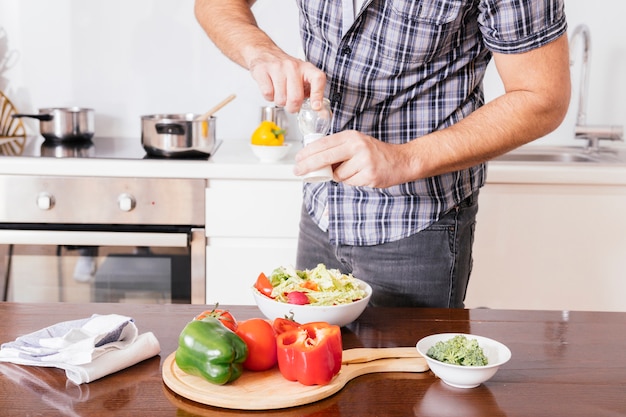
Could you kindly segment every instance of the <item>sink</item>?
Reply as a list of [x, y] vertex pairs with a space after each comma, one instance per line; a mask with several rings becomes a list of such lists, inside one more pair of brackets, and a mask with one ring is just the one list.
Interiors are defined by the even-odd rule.
[[505, 154], [495, 158], [491, 162], [535, 163], [546, 164], [622, 164], [626, 165], [626, 149], [610, 149], [606, 148], [599, 151], [591, 152], [581, 147], [555, 146], [534, 146], [524, 146]]

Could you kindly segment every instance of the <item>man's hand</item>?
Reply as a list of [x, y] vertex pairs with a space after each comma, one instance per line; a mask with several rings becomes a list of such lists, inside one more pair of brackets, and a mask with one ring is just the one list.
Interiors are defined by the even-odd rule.
[[405, 172], [399, 167], [406, 167], [410, 162], [404, 152], [403, 145], [388, 144], [354, 130], [350, 130], [324, 137], [304, 147], [296, 156], [296, 164], [294, 168], [294, 174], [300, 176], [329, 165], [333, 166], [333, 176], [335, 181], [354, 186], [365, 186], [377, 188], [384, 188], [408, 181], [404, 178]]
[[304, 99], [310, 96], [313, 108], [317, 110], [321, 109], [326, 81], [326, 75], [312, 64], [288, 55], [274, 43], [265, 32], [260, 29], [250, 8], [254, 4], [254, 0], [195, 0], [195, 13], [198, 21], [207, 34], [223, 53], [232, 60], [250, 71], [253, 78], [257, 83], [265, 99], [285, 108], [289, 112], [294, 113], [298, 111]]
[[296, 113], [300, 108], [305, 98], [310, 97], [314, 110], [321, 110], [326, 78], [324, 73], [312, 64], [290, 56], [279, 50], [260, 50], [257, 56], [249, 61], [248, 67], [253, 78], [257, 83], [263, 96], [267, 100], [284, 107], [289, 113]]

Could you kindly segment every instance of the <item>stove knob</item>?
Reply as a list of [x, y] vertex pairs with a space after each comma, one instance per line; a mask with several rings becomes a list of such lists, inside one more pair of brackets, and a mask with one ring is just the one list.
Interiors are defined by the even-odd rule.
[[123, 211], [127, 212], [131, 211], [135, 208], [136, 204], [135, 198], [132, 195], [124, 193], [124, 194], [119, 195], [118, 200], [118, 207]]
[[38, 208], [42, 210], [49, 210], [53, 208], [55, 203], [55, 201], [54, 196], [47, 192], [42, 192], [38, 194], [36, 202]]

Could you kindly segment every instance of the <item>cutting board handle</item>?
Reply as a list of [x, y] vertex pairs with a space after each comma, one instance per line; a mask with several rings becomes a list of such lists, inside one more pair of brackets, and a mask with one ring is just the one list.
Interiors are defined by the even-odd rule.
[[416, 348], [417, 347], [394, 347], [390, 348], [356, 348], [344, 350], [341, 363], [346, 364], [361, 363], [368, 362], [380, 359], [391, 358], [414, 358], [421, 357]]

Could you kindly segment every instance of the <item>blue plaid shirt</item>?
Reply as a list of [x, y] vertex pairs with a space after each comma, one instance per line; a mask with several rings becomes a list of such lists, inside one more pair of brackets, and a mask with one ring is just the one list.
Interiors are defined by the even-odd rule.
[[[549, 43], [564, 34], [567, 28], [562, 0], [367, 0], [361, 10], [353, 13], [353, 0], [297, 0], [300, 11], [301, 34], [307, 59], [326, 73], [328, 79], [326, 94], [331, 101], [334, 114], [332, 132], [355, 129], [388, 143], [401, 144], [454, 124], [484, 104], [482, 82], [492, 51], [500, 53], [522, 53]], [[426, 228], [484, 184], [487, 166], [480, 164], [472, 168], [381, 189], [349, 186], [333, 182], [304, 185], [304, 201], [308, 212], [323, 230], [328, 230], [332, 244], [375, 245], [404, 238]]]

